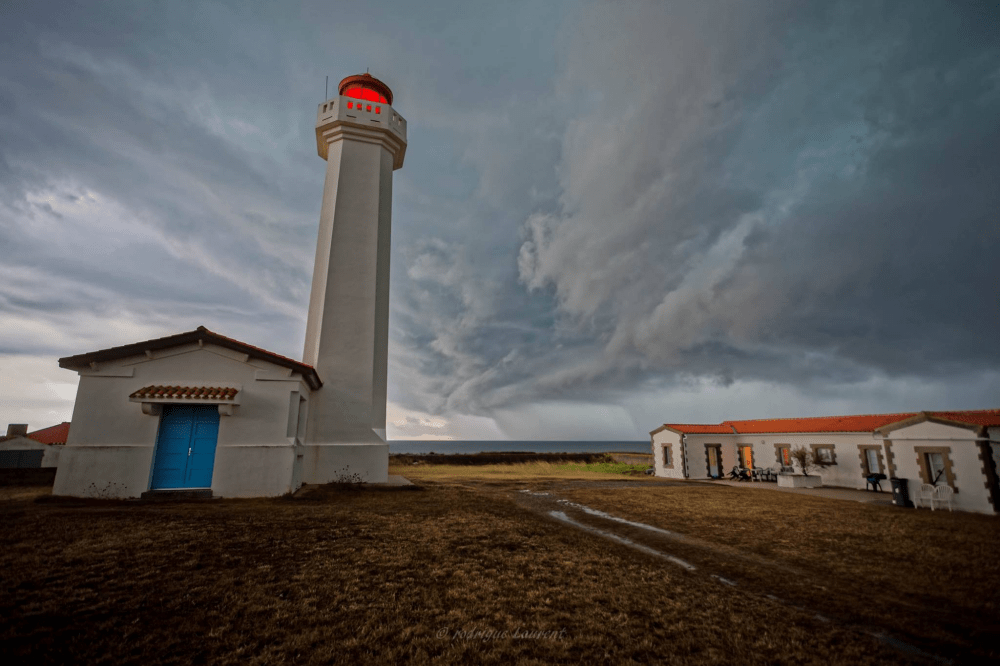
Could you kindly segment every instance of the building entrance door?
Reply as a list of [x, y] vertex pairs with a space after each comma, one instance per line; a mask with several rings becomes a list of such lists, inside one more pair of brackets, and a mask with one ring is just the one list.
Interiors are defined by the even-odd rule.
[[709, 476], [713, 478], [721, 478], [722, 474], [721, 465], [721, 447], [714, 445], [707, 445], [708, 470]]
[[151, 487], [155, 489], [200, 488], [211, 488], [219, 425], [218, 407], [212, 405], [164, 405], [157, 438]]

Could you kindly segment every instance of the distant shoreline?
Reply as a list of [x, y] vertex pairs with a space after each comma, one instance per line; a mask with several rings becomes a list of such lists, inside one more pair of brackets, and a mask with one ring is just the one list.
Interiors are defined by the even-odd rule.
[[412, 455], [447, 454], [467, 454], [505, 452], [546, 453], [589, 453], [622, 452], [649, 453], [651, 445], [648, 440], [615, 440], [607, 441], [585, 440], [455, 440], [389, 440], [390, 455], [408, 454]]

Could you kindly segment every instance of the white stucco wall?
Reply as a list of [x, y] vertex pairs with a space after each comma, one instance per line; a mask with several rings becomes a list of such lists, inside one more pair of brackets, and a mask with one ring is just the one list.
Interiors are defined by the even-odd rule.
[[[213, 494], [223, 497], [274, 496], [294, 491], [295, 465], [302, 448], [293, 431], [289, 436], [291, 395], [294, 390], [308, 399], [309, 389], [300, 376], [287, 369], [219, 346], [190, 344], [139, 356], [105, 362], [94, 368], [81, 370], [72, 428], [60, 461], [53, 492], [58, 495], [134, 498], [149, 489], [159, 416], [143, 413], [141, 404], [129, 401], [129, 394], [147, 385], [239, 385], [240, 391], [232, 416], [221, 416], [212, 483]], [[187, 400], [182, 404], [201, 404]]]
[[908, 479], [909, 490], [912, 498], [916, 491], [926, 480], [921, 477], [916, 447], [949, 447], [956, 492], [953, 498], [955, 508], [963, 510], [990, 514], [994, 513], [974, 432], [968, 429], [929, 422], [923, 422], [888, 433], [886, 440], [891, 441], [897, 477]]
[[[742, 441], [753, 445], [755, 462], [759, 467], [776, 467], [780, 465], [776, 453], [775, 444], [788, 445], [792, 450], [801, 446], [811, 451], [813, 445], [833, 446], [834, 465], [827, 467], [815, 467], [810, 471], [810, 475], [819, 475], [825, 486], [865, 489], [865, 468], [862, 462], [859, 445], [880, 447], [878, 451], [883, 469], [885, 469], [885, 452], [880, 439], [874, 439], [870, 433], [799, 433], [794, 434], [775, 434], [741, 435]], [[881, 486], [888, 492], [888, 484], [884, 481]], [[796, 472], [800, 471], [797, 465], [793, 462]]]
[[[754, 466], [762, 468], [776, 468], [780, 466], [774, 444], [786, 445], [793, 449], [801, 445], [810, 450], [812, 444], [833, 445], [836, 464], [826, 468], [815, 468], [810, 473], [821, 477], [824, 485], [840, 487], [865, 489], [865, 482], [858, 444], [879, 446], [879, 456], [885, 469], [885, 453], [882, 441], [866, 433], [819, 433], [815, 434], [687, 434], [684, 438], [684, 453], [689, 479], [709, 479], [706, 455], [706, 444], [720, 445], [722, 474], [726, 477], [739, 460], [738, 450], [744, 446], [752, 446]], [[659, 456], [662, 444], [672, 441], [676, 453], [680, 435], [666, 430], [652, 436], [654, 456]], [[677, 464], [674, 470], [662, 469], [661, 458], [657, 457], [655, 463], [657, 476], [675, 477], [682, 476]], [[888, 483], [883, 483], [883, 489], [888, 490]]]
[[[895, 476], [907, 479], [911, 496], [924, 481], [920, 475], [916, 447], [949, 447], [956, 492], [953, 503], [956, 509], [994, 514], [979, 447], [973, 430], [928, 422], [924, 422], [891, 432], [884, 438], [867, 433], [728, 434], [686, 434], [683, 439], [687, 478], [708, 479], [705, 444], [720, 444], [723, 474], [727, 475], [738, 460], [739, 446], [752, 446], [754, 466], [775, 468], [780, 465], [775, 448], [776, 444], [786, 445], [792, 449], [802, 446], [810, 450], [814, 444], [833, 446], [835, 465], [823, 468], [816, 468], [810, 473], [821, 476], [823, 486], [865, 489], [865, 468], [860, 447], [877, 446], [882, 473], [892, 476], [887, 455], [887, 443], [892, 454]], [[682, 436], [669, 430], [662, 430], [651, 435], [656, 476], [684, 478], [678, 456]], [[672, 444], [675, 458], [674, 469], [665, 469], [662, 465], [662, 448], [664, 444]], [[1000, 468], [1000, 444], [991, 444], [995, 464]], [[989, 437], [1000, 441], [1000, 428], [990, 428]], [[886, 480], [880, 484], [886, 495], [891, 491], [891, 483]]]
[[[651, 436], [652, 453], [654, 460], [654, 474], [659, 477], [685, 479], [682, 461], [681, 435], [669, 430], [663, 430]], [[672, 467], [668, 468], [663, 466], [663, 449], [664, 445], [670, 445], [672, 452]]]
[[[392, 186], [392, 171], [401, 167], [406, 145], [406, 123], [389, 105], [370, 103], [383, 111], [379, 114], [345, 107], [358, 101], [340, 96], [321, 105], [317, 121], [318, 152], [327, 162], [303, 358], [304, 362], [314, 366], [325, 383], [312, 397], [319, 407], [310, 412], [306, 440], [310, 445], [359, 444], [383, 445], [385, 440]], [[326, 453], [316, 452], [317, 470], [326, 469]], [[364, 448], [354, 453], [340, 452], [359, 463]], [[380, 475], [377, 470], [367, 470], [367, 474]]]
[[347, 482], [386, 483], [388, 479], [388, 464], [389, 448], [388, 444], [347, 444], [323, 445], [307, 444], [303, 449], [302, 482], [310, 484], [320, 484], [334, 482]]

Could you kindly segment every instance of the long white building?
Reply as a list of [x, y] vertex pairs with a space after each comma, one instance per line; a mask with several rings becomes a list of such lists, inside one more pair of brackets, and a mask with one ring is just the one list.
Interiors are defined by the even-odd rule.
[[889, 478], [906, 479], [911, 495], [925, 483], [951, 486], [955, 508], [982, 513], [1000, 512], [1000, 489], [997, 471], [1000, 467], [1000, 410], [925, 412], [828, 417], [726, 421], [719, 424], [665, 424], [650, 433], [656, 476], [683, 479], [724, 478], [732, 468], [777, 468], [793, 466], [791, 451], [801, 445], [830, 464], [815, 470], [825, 486], [865, 489], [867, 476], [877, 472]]

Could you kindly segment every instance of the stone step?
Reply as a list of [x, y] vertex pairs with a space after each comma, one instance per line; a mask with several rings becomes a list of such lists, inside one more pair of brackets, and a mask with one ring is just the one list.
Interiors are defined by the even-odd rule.
[[158, 489], [147, 491], [141, 494], [140, 500], [153, 502], [164, 501], [189, 500], [213, 500], [213, 495], [211, 489]]

